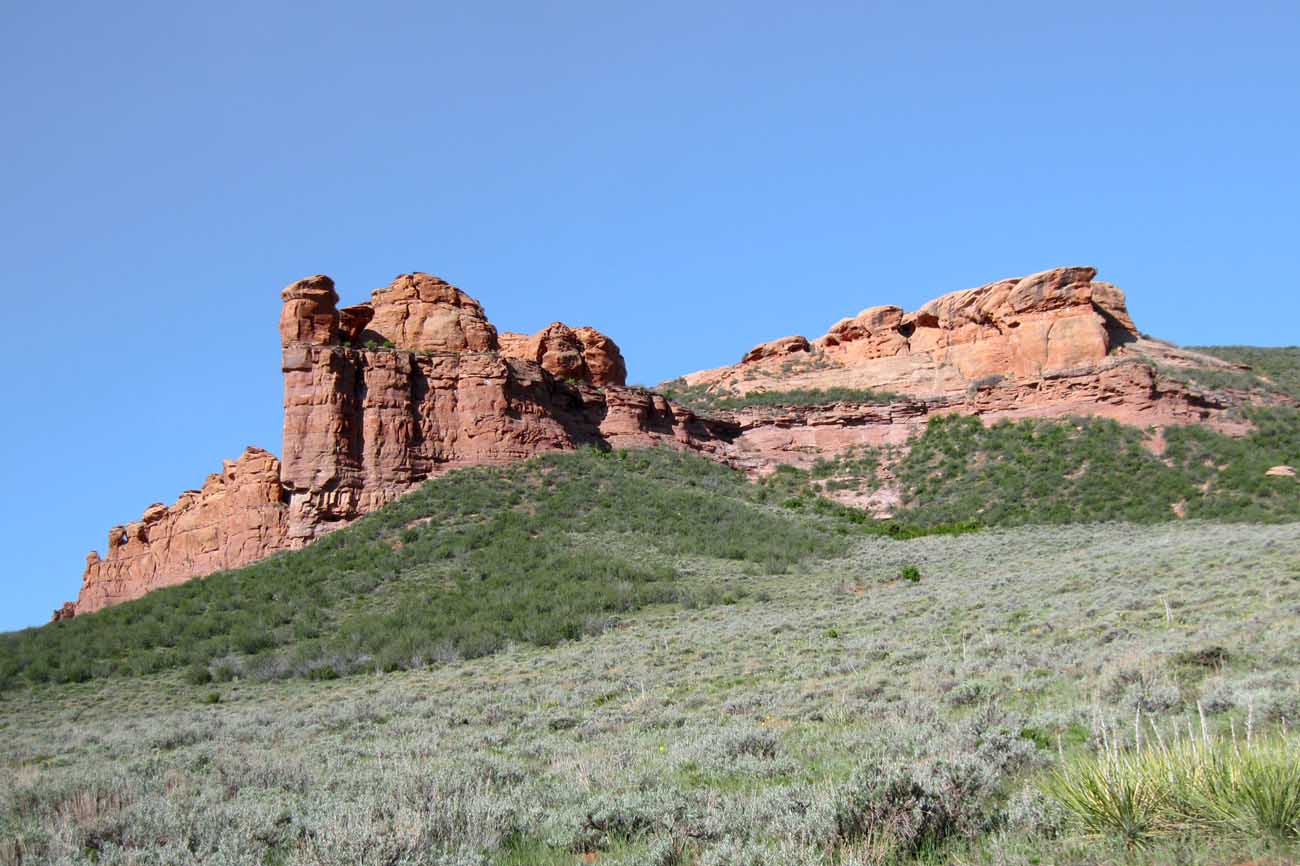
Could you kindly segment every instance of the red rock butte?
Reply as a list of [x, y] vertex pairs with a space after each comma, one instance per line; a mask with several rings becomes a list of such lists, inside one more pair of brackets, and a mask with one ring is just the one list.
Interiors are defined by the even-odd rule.
[[858, 445], [905, 444], [930, 414], [958, 412], [994, 419], [1013, 417], [1099, 415], [1144, 427], [1199, 422], [1237, 433], [1223, 400], [1161, 377], [1152, 362], [1172, 366], [1232, 366], [1142, 335], [1130, 319], [1122, 292], [1085, 267], [1068, 267], [944, 295], [911, 313], [895, 306], [876, 306], [835, 324], [821, 338], [786, 337], [756, 346], [737, 365], [687, 375], [684, 382], [717, 395], [742, 395], [753, 391], [843, 388], [888, 390], [902, 396], [888, 404], [837, 403], [812, 407], [744, 409], [705, 419], [653, 392], [627, 387], [625, 362], [614, 340], [594, 329], [554, 323], [534, 335], [496, 332], [478, 301], [436, 276], [404, 273], [366, 302], [340, 309], [333, 281], [319, 274], [285, 287], [280, 325], [285, 400], [282, 457], [254, 447], [171, 505], [152, 504], [138, 521], [110, 529], [106, 554], [90, 553], [78, 599], [55, 612], [55, 620], [90, 612], [210, 573], [247, 564], [280, 550], [298, 548], [407, 492], [427, 479], [460, 466], [504, 463], [585, 445], [617, 448], [659, 446], [690, 449], [760, 474], [779, 463], [803, 464]]
[[626, 367], [616, 343], [598, 331], [555, 323], [534, 336], [508, 334], [502, 340], [476, 300], [438, 277], [413, 272], [372, 293], [370, 302], [340, 309], [333, 281], [323, 274], [297, 281], [283, 290], [280, 329], [284, 386], [284, 428], [281, 459], [254, 447], [210, 477], [201, 490], [185, 492], [173, 505], [152, 504], [139, 521], [110, 529], [106, 555], [89, 554], [79, 598], [56, 612], [55, 619], [92, 611], [215, 571], [249, 564], [279, 550], [294, 549], [381, 506], [433, 476], [460, 466], [512, 462], [545, 452], [582, 446], [707, 448], [726, 434], [726, 426], [701, 420], [658, 395], [626, 386]]

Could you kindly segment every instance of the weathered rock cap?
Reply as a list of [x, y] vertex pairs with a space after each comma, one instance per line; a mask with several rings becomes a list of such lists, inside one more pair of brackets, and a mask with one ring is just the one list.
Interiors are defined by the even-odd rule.
[[503, 355], [537, 363], [557, 378], [588, 382], [599, 387], [614, 386], [623, 387], [626, 383], [626, 365], [619, 347], [611, 338], [594, 328], [587, 326], [574, 329], [561, 322], [555, 322], [533, 335], [508, 332], [500, 336], [500, 350]]
[[396, 348], [412, 351], [449, 352], [487, 352], [499, 349], [496, 329], [489, 323], [479, 302], [458, 288], [436, 276], [420, 272], [399, 275], [388, 287], [374, 291], [369, 305], [373, 315], [360, 335], [363, 340], [370, 334], [381, 341], [391, 342]]
[[355, 343], [359, 340], [363, 332], [374, 316], [374, 310], [370, 303], [363, 303], [343, 308], [339, 312], [339, 325], [342, 339]]
[[331, 277], [319, 274], [296, 281], [281, 291], [281, 298], [284, 302], [279, 323], [282, 344], [305, 343], [316, 345], [329, 345], [338, 342], [339, 318], [337, 309], [338, 297]]
[[800, 335], [793, 335], [760, 344], [745, 354], [741, 361], [742, 364], [749, 363], [767, 358], [799, 353], [806, 353], [812, 351], [808, 340]]

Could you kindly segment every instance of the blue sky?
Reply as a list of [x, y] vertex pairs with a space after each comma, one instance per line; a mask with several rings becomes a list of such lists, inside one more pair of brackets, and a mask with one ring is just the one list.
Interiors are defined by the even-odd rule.
[[912, 307], [940, 293], [1061, 264], [1093, 264], [1127, 291], [1140, 328], [1178, 343], [1297, 343], [1300, 170], [1300, 12], [1294, 3], [421, 3], [93, 3], [3, 4], [0, 61], [0, 256], [9, 360], [0, 477], [7, 542], [0, 554], [0, 630], [38, 623], [77, 592], [86, 551], [103, 548], [107, 529], [193, 486], [250, 443], [280, 451], [279, 288], [317, 271], [333, 275], [346, 303], [412, 269], [440, 274], [478, 298], [501, 329], [534, 330], [554, 320], [599, 326], [622, 345], [633, 380], [650, 384], [696, 369], [734, 362], [751, 344], [790, 333], [821, 334], [835, 319], [881, 302]]

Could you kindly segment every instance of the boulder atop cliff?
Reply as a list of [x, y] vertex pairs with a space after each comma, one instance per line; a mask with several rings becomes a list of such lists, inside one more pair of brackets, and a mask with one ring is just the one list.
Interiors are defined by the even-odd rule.
[[795, 335], [760, 344], [749, 351], [742, 359], [742, 364], [773, 357], [778, 357], [812, 351], [808, 340], [804, 336]]
[[361, 338], [372, 333], [378, 340], [392, 343], [396, 348], [414, 351], [447, 352], [489, 352], [498, 349], [497, 331], [488, 321], [481, 305], [462, 290], [433, 275], [416, 272], [399, 276], [387, 287], [373, 291], [369, 305], [373, 314]]
[[285, 344], [300, 342], [316, 345], [328, 345], [337, 342], [339, 337], [339, 317], [337, 309], [338, 298], [332, 278], [324, 275], [316, 275], [293, 282], [280, 293], [283, 304], [280, 321], [281, 342]]
[[536, 363], [560, 379], [584, 381], [599, 387], [611, 386], [626, 386], [626, 365], [617, 344], [606, 335], [590, 327], [572, 328], [560, 322], [555, 322], [533, 335], [505, 332], [500, 337], [501, 355], [527, 360]]

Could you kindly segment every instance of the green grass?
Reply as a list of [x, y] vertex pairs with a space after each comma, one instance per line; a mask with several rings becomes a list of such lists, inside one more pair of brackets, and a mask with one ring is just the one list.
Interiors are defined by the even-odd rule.
[[[1165, 430], [1166, 450], [1160, 458], [1143, 446], [1143, 432], [1103, 419], [1031, 420], [984, 426], [977, 418], [954, 416], [933, 418], [895, 468], [906, 505], [899, 518], [918, 527], [973, 519], [990, 526], [1123, 520], [1146, 523], [1177, 519], [1174, 507], [1178, 503], [1189, 517], [1255, 521], [1293, 520], [1300, 516], [1300, 485], [1292, 478], [1267, 477], [1265, 471], [1276, 464], [1300, 465], [1300, 417], [1294, 409], [1250, 409], [1256, 430], [1240, 440], [1197, 426], [1174, 427]], [[814, 468], [822, 478], [837, 474], [835, 463]], [[867, 480], [859, 467], [857, 478]]]
[[[1162, 458], [1144, 448], [1142, 432], [1099, 420], [999, 423], [952, 417], [933, 420], [907, 453], [864, 451], [802, 471], [785, 466], [756, 485], [715, 462], [667, 450], [559, 453], [520, 465], [453, 472], [306, 549], [153, 594], [98, 613], [0, 638], [0, 863], [266, 863], [296, 866], [382, 862], [444, 866], [535, 864], [818, 866], [962, 863], [986, 866], [1206, 866], [1297, 854], [1297, 743], [1282, 732], [1300, 722], [1300, 568], [1297, 481], [1262, 476], [1273, 463], [1300, 463], [1300, 424], [1293, 409], [1251, 410], [1255, 433], [1237, 441], [1198, 427], [1166, 429]], [[909, 502], [897, 520], [878, 524], [815, 493], [838, 480], [872, 483], [887, 456]], [[1183, 502], [1190, 520], [1177, 523], [1170, 503]]]
[[810, 473], [784, 467], [758, 485], [708, 460], [667, 450], [562, 453], [506, 468], [468, 469], [449, 474], [306, 549], [169, 589], [88, 616], [0, 637], [0, 689], [22, 682], [69, 682], [182, 668], [194, 684], [238, 675], [329, 678], [367, 669], [394, 670], [494, 652], [512, 641], [546, 646], [599, 631], [647, 605], [732, 603], [740, 597], [733, 588], [683, 591], [678, 582], [684, 560], [697, 556], [776, 574], [808, 559], [837, 554], [852, 535], [886, 534], [899, 539], [992, 526], [1120, 520], [1151, 524], [1184, 516], [1236, 521], [1286, 521], [1300, 516], [1300, 486], [1293, 478], [1264, 475], [1275, 464], [1300, 465], [1300, 421], [1294, 408], [1248, 409], [1255, 431], [1239, 440], [1196, 426], [1168, 428], [1163, 457], [1148, 451], [1142, 431], [1099, 419], [1007, 421], [986, 428], [976, 417], [934, 417], [894, 468], [905, 504], [893, 521], [879, 522], [817, 494], [821, 488], [875, 484], [875, 452], [819, 462]]
[[[492, 654], [391, 673], [366, 672], [329, 681], [234, 679], [192, 686], [179, 671], [79, 683], [26, 685], [0, 693], [0, 866], [52, 863], [337, 866], [376, 862], [441, 866], [561, 864], [716, 866], [938, 866], [1226, 866], [1252, 860], [1289, 863], [1300, 850], [1288, 835], [1239, 830], [1252, 813], [1286, 815], [1281, 796], [1239, 797], [1226, 825], [1156, 837], [1141, 849], [1090, 835], [1042, 788], [1053, 773], [1111, 752], [1136, 755], [1132, 722], [1141, 708], [1144, 749], [1154, 743], [1149, 716], [1172, 749], [1171, 729], [1200, 731], [1199, 702], [1211, 738], [1244, 741], [1249, 719], [1261, 746], [1299, 719], [1300, 524], [1191, 523], [1036, 526], [903, 541], [848, 535], [841, 553], [772, 571], [753, 562], [702, 557], [681, 558], [675, 587], [687, 594], [734, 586], [738, 602], [700, 607], [653, 604], [603, 631], [545, 647], [517, 641]], [[918, 584], [899, 579], [908, 564], [924, 575]], [[1252, 790], [1294, 791], [1285, 778]]]
[[68, 682], [185, 668], [192, 683], [233, 675], [332, 677], [362, 669], [391, 670], [425, 665], [441, 658], [484, 656], [513, 641], [545, 646], [601, 630], [627, 613], [655, 603], [699, 603], [713, 597], [680, 592], [676, 581], [684, 559], [700, 556], [779, 573], [806, 558], [842, 552], [847, 533], [860, 533], [861, 515], [829, 504], [797, 512], [764, 503], [768, 491], [750, 484], [739, 473], [698, 457], [657, 449], [633, 452], [583, 452], [552, 455], [507, 468], [479, 468], [453, 472], [301, 551], [281, 554], [243, 569], [219, 573], [73, 620], [0, 636], [0, 687], [25, 682]]
[[[1248, 364], [1252, 371], [1239, 371], [1235, 377], [1233, 371], [1223, 371], [1223, 378], [1215, 378], [1214, 371], [1198, 370], [1190, 375], [1206, 387], [1214, 388], [1216, 383], [1229, 384], [1249, 390], [1260, 390], [1272, 393], [1281, 393], [1300, 401], [1300, 347], [1205, 346], [1194, 349], [1230, 362]], [[1262, 376], [1269, 382], [1261, 382], [1257, 379]]]
[[892, 392], [842, 387], [834, 387], [825, 389], [755, 390], [743, 394], [721, 393], [704, 386], [690, 386], [680, 379], [662, 383], [658, 390], [668, 398], [699, 413], [736, 410], [748, 408], [812, 407], [829, 405], [839, 402], [863, 404], [886, 404], [912, 399]]
[[[1195, 836], [1293, 842], [1300, 839], [1300, 740], [1276, 734], [1255, 741], [1201, 731], [1185, 738], [1176, 727], [1155, 742], [1138, 749], [1109, 749], [1098, 755], [1082, 756], [1053, 773], [1046, 785], [1047, 792], [1064, 808], [1075, 831], [1097, 839], [1121, 839], [1128, 848], [1148, 848], [1162, 839]], [[1148, 733], [1160, 736], [1158, 727]]]

